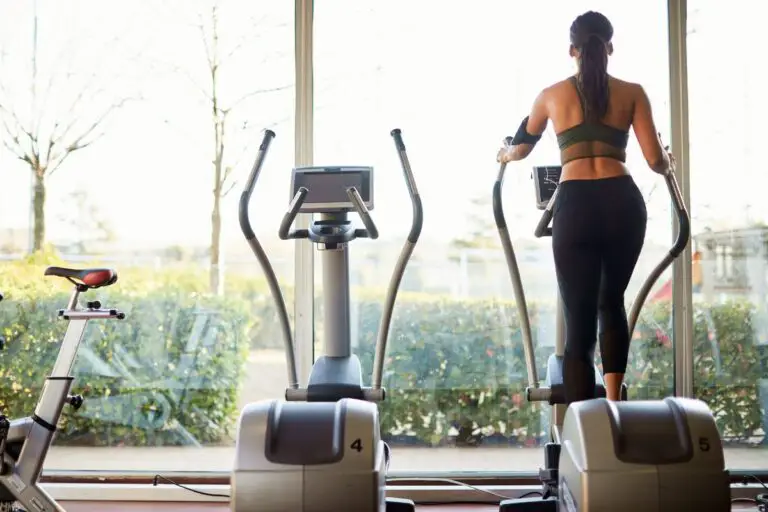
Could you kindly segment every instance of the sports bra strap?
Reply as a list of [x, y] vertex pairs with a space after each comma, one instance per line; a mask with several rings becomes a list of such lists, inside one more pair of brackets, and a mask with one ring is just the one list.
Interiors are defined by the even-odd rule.
[[579, 86], [577, 78], [574, 76], [570, 76], [569, 80], [573, 85], [577, 93], [583, 116], [586, 116], [585, 99], [581, 90]]

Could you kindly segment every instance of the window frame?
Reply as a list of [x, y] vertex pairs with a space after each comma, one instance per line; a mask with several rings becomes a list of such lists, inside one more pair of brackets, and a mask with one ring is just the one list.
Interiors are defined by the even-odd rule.
[[[671, 146], [675, 153], [677, 164], [675, 172], [684, 202], [690, 213], [690, 174], [687, 45], [687, 0], [667, 0], [668, 20], [669, 82], [670, 92]], [[694, 349], [693, 342], [694, 327], [693, 322], [692, 273], [692, 245], [689, 241], [680, 257], [673, 262], [673, 304], [674, 382], [675, 396], [694, 398], [693, 373]], [[678, 227], [673, 211], [672, 218], [673, 236], [677, 236]]]

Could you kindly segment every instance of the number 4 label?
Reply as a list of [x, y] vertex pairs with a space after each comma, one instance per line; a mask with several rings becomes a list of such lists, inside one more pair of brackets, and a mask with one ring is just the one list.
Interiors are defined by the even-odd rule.
[[356, 450], [359, 454], [363, 449], [362, 442], [360, 438], [358, 438], [354, 440], [354, 441], [350, 446], [351, 449]]

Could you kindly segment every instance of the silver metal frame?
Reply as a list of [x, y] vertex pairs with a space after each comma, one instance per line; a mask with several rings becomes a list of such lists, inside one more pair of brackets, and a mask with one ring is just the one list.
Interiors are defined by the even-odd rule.
[[[312, 388], [318, 390], [325, 387], [351, 386], [357, 389], [365, 400], [377, 402], [385, 398], [381, 384], [386, 346], [395, 300], [406, 266], [420, 235], [423, 222], [422, 203], [408, 159], [400, 128], [391, 132], [401, 164], [413, 211], [412, 225], [390, 281], [381, 319], [375, 352], [372, 388], [363, 388], [359, 357], [352, 353], [350, 307], [349, 262], [348, 243], [357, 238], [378, 238], [378, 232], [357, 189], [349, 186], [346, 193], [367, 229], [353, 229], [347, 220], [347, 212], [327, 210], [320, 213], [322, 226], [312, 222], [308, 229], [291, 229], [309, 191], [305, 186], [299, 186], [278, 230], [281, 240], [307, 239], [321, 250], [323, 289], [325, 299], [324, 316], [325, 355], [312, 365], [307, 386], [301, 386], [298, 379], [295, 336], [293, 335], [284, 295], [275, 272], [253, 228], [249, 213], [250, 202], [268, 150], [276, 133], [266, 130], [239, 202], [239, 220], [242, 232], [264, 272], [272, 297], [275, 302], [285, 348], [289, 384], [284, 398], [289, 401], [307, 401]], [[338, 401], [338, 396], [322, 400]]]
[[70, 402], [69, 395], [74, 378], [71, 373], [88, 321], [99, 319], [122, 319], [126, 316], [116, 309], [78, 309], [78, 300], [82, 291], [77, 285], [70, 298], [67, 309], [60, 311], [60, 318], [68, 320], [69, 323], [51, 374], [47, 378], [33, 416], [11, 420], [6, 440], [7, 444], [23, 443], [17, 461], [5, 453], [0, 453], [4, 460], [6, 467], [0, 478], [0, 484], [9, 491], [26, 509], [44, 512], [66, 512], [38, 483], [48, 451], [51, 447], [64, 406]]

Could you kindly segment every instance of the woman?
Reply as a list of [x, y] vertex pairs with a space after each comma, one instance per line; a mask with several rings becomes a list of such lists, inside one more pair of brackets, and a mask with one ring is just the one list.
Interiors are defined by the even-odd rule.
[[599, 341], [608, 400], [618, 400], [628, 358], [630, 336], [624, 302], [624, 294], [644, 243], [647, 215], [644, 199], [624, 163], [630, 125], [634, 131], [649, 167], [657, 173], [664, 174], [670, 169], [671, 156], [662, 145], [656, 130], [648, 97], [640, 85], [617, 79], [607, 74], [608, 57], [613, 52], [611, 23], [604, 15], [591, 11], [577, 17], [570, 28], [570, 55], [577, 61], [578, 69], [576, 75], [548, 87], [536, 98], [530, 115], [524, 119], [511, 145], [500, 149], [497, 158], [500, 163], [527, 158], [551, 119], [561, 153], [562, 172], [553, 217], [553, 249], [557, 276], [566, 322], [566, 340], [563, 367], [566, 403], [595, 398], [594, 351], [596, 343], [598, 318], [600, 325]]

